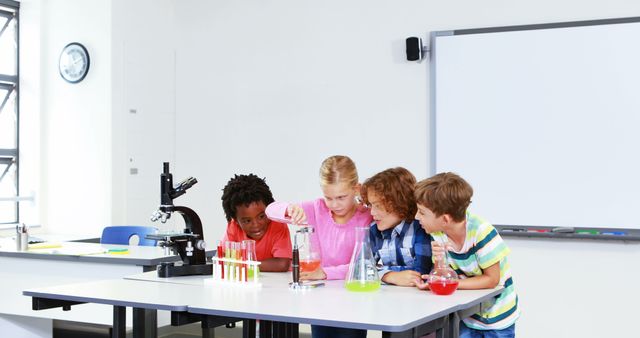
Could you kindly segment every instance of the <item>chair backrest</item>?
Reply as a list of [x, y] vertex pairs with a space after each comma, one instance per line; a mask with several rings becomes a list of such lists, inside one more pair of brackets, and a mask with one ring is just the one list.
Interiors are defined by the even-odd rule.
[[108, 226], [103, 229], [100, 243], [105, 244], [120, 244], [129, 245], [131, 237], [136, 236], [139, 238], [138, 245], [143, 246], [156, 246], [156, 240], [146, 239], [146, 235], [157, 233], [158, 228], [150, 226]]

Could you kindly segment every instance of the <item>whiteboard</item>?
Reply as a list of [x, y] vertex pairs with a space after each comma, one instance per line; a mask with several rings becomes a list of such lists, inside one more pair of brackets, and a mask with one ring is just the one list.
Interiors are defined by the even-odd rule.
[[431, 114], [432, 138], [431, 173], [452, 171], [461, 175], [475, 188], [470, 210], [496, 225], [555, 226], [640, 229], [640, 86], [640, 17], [579, 22], [439, 32], [431, 33]]

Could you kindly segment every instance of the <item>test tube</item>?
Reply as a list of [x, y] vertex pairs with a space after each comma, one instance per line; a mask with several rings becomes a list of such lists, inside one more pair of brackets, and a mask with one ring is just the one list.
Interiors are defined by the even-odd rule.
[[232, 279], [236, 282], [240, 280], [240, 264], [237, 262], [239, 261], [240, 243], [235, 241], [234, 246], [233, 258], [234, 260], [234, 279]]
[[246, 264], [247, 260], [247, 246], [245, 241], [242, 242], [241, 256], [243, 262], [242, 265], [242, 270], [243, 270], [242, 274], [242, 278], [241, 278], [243, 282], [247, 282], [248, 276], [248, 270], [249, 266]]
[[257, 261], [254, 261], [252, 265], [252, 268], [254, 272], [253, 275], [253, 282], [256, 283], [257, 283], [258, 275], [259, 273]]
[[[231, 256], [231, 252], [232, 242], [226, 240], [225, 245], [225, 250], [224, 255], [225, 259], [229, 259]], [[226, 280], [230, 280], [231, 278], [231, 274], [230, 263], [227, 261], [224, 262], [224, 269], [227, 271], [222, 274], [224, 275]]]
[[[217, 278], [220, 279], [224, 279], [224, 265], [223, 261], [219, 261], [216, 265], [216, 269], [219, 270], [219, 274], [217, 274]], [[222, 241], [219, 240], [217, 243], [217, 256], [220, 260], [224, 257], [224, 253]]]

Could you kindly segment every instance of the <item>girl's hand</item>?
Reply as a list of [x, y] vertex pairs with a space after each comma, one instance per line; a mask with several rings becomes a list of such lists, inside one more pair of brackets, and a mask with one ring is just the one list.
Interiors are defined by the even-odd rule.
[[306, 220], [306, 215], [303, 209], [303, 208], [298, 205], [292, 204], [290, 204], [287, 208], [287, 214], [284, 216], [288, 216], [291, 220], [291, 224], [298, 225], [302, 224], [306, 224], [307, 218]]
[[314, 271], [310, 272], [301, 272], [300, 275], [300, 280], [323, 280], [327, 278], [327, 276], [322, 267], [320, 267]]

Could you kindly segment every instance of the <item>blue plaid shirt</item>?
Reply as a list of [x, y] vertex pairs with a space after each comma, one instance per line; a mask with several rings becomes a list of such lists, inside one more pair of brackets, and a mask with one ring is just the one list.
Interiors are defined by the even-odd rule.
[[418, 220], [413, 220], [411, 223], [403, 221], [393, 228], [382, 231], [378, 230], [375, 222], [371, 224], [369, 233], [373, 254], [379, 269], [380, 278], [388, 272], [392, 271], [415, 270], [422, 274], [428, 274], [431, 270], [433, 264], [431, 256], [431, 236], [422, 229]]

